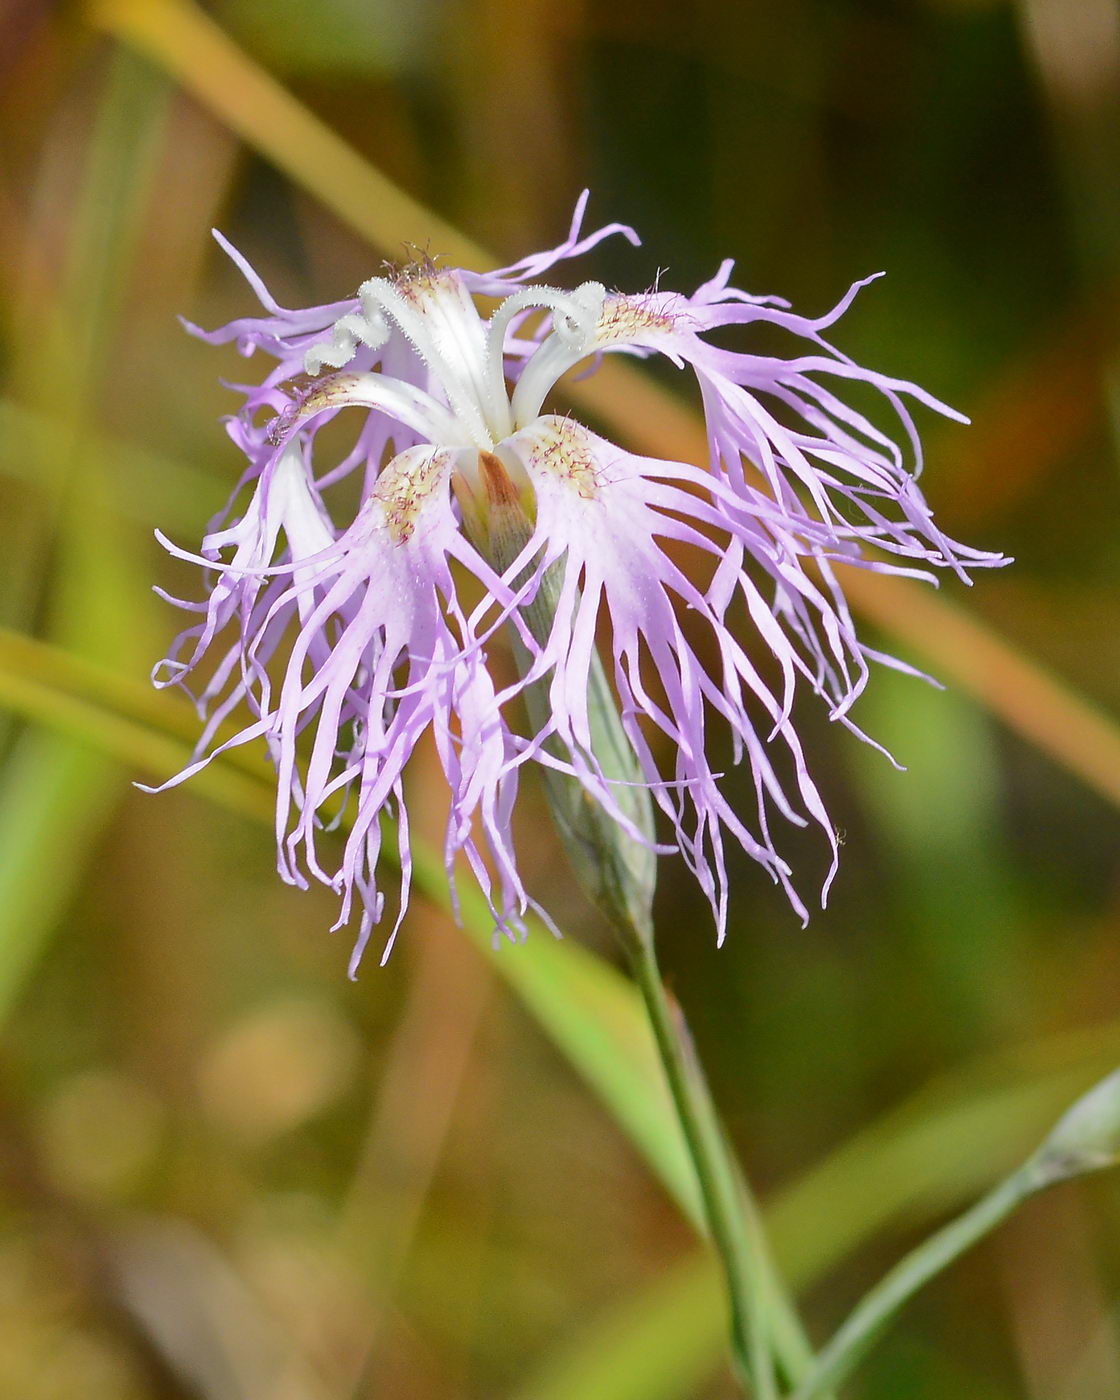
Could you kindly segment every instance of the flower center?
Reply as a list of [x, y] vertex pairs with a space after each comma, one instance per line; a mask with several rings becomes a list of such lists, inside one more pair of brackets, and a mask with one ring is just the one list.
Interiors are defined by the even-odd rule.
[[[560, 375], [594, 350], [606, 296], [602, 284], [587, 282], [570, 292], [547, 286], [531, 286], [511, 294], [484, 322], [461, 273], [424, 263], [389, 278], [372, 278], [359, 289], [358, 306], [334, 323], [329, 338], [306, 351], [305, 368], [309, 374], [348, 366], [362, 345], [373, 351], [382, 366], [395, 345], [394, 369], [402, 356], [411, 363], [399, 378], [379, 370], [331, 378], [309, 394], [296, 411], [297, 422], [324, 408], [359, 402], [385, 412], [424, 434], [434, 445], [487, 451], [538, 416], [545, 397]], [[550, 313], [551, 329], [528, 346], [516, 339], [516, 329], [531, 312], [542, 309]], [[507, 375], [515, 384], [512, 396], [507, 387]]]

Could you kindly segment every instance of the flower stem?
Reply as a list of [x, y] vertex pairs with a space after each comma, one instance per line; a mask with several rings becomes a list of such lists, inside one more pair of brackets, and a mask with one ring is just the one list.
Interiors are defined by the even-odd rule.
[[644, 1001], [681, 1127], [696, 1173], [712, 1241], [724, 1270], [730, 1309], [732, 1354], [739, 1381], [761, 1400], [778, 1400], [777, 1354], [780, 1350], [782, 1370], [794, 1380], [803, 1371], [810, 1354], [792, 1310], [781, 1291], [763, 1246], [758, 1218], [728, 1144], [682, 1016], [664, 987], [651, 937], [627, 939], [632, 971]]
[[1081, 1096], [1059, 1120], [1039, 1148], [1025, 1162], [972, 1206], [906, 1255], [858, 1303], [796, 1389], [791, 1400], [826, 1400], [827, 1392], [850, 1374], [913, 1295], [997, 1226], [1030, 1197], [1061, 1182], [1120, 1164], [1120, 1070], [1115, 1070]]
[[[589, 799], [585, 786], [573, 772], [545, 768], [545, 786], [553, 818], [579, 884], [620, 936], [645, 1005], [683, 1135], [696, 1174], [708, 1230], [724, 1269], [730, 1308], [732, 1355], [739, 1382], [758, 1400], [779, 1400], [779, 1380], [794, 1387], [812, 1367], [815, 1357], [767, 1250], [758, 1212], [722, 1128], [681, 1011], [666, 992], [655, 955], [652, 907], [657, 874], [657, 851], [652, 799], [641, 762], [627, 733], [600, 657], [593, 655], [588, 670], [587, 717], [588, 753], [574, 756], [554, 732], [544, 746], [563, 762], [589, 762], [612, 788], [612, 811]], [[472, 525], [481, 548], [497, 569], [506, 572], [530, 538], [529, 522], [496, 454], [479, 454], [485, 500]], [[544, 645], [551, 635], [566, 564], [559, 561], [547, 571], [521, 616], [538, 644]], [[525, 702], [534, 732], [549, 734], [553, 702], [548, 682], [540, 677], [525, 689]], [[532, 663], [522, 638], [514, 631], [514, 654], [522, 675]]]
[[1028, 1162], [966, 1211], [909, 1253], [864, 1296], [819, 1356], [816, 1365], [795, 1393], [792, 1400], [821, 1400], [828, 1389], [845, 1380], [899, 1311], [923, 1286], [998, 1225], [1041, 1186], [1041, 1178], [1033, 1160]]

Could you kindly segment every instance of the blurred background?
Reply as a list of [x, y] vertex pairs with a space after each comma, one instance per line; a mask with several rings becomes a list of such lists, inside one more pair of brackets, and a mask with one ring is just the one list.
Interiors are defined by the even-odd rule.
[[[805, 741], [846, 844], [833, 901], [804, 931], [749, 860], [737, 863], [729, 938], [717, 952], [704, 900], [677, 863], [664, 861], [658, 907], [663, 959], [819, 1340], [902, 1249], [1010, 1167], [1079, 1088], [1120, 1061], [1119, 711], [1116, 292], [1120, 273], [1120, 9], [1110, 0], [614, 0], [238, 0], [69, 4], [0, 0], [0, 1213], [0, 1396], [94, 1400], [621, 1400], [734, 1395], [721, 1354], [722, 1305], [692, 1228], [594, 1082], [612, 1069], [610, 1044], [581, 1076], [536, 1008], [435, 905], [417, 897], [391, 961], [350, 983], [328, 892], [295, 893], [275, 878], [266, 789], [248, 770], [152, 798], [130, 786], [180, 767], [194, 719], [145, 682], [180, 622], [149, 586], [194, 596], [199, 582], [152, 541], [155, 526], [191, 548], [241, 469], [219, 423], [245, 365], [182, 334], [177, 313], [210, 327], [254, 310], [251, 293], [208, 236], [219, 225], [289, 306], [347, 297], [406, 238], [440, 252], [431, 229], [364, 195], [367, 162], [504, 261], [560, 240], [581, 187], [592, 187], [591, 220], [634, 223], [644, 248], [605, 244], [565, 276], [690, 289], [734, 255], [740, 284], [821, 313], [858, 277], [886, 268], [835, 335], [857, 360], [921, 383], [973, 417], [971, 430], [926, 417], [927, 492], [949, 534], [1017, 558], [969, 591], [950, 581], [931, 619], [903, 610], [876, 641], [950, 681], [946, 693], [883, 672], [856, 715], [910, 769], [905, 775], [806, 708]], [[1120, 1395], [1120, 1184], [1108, 1176], [1038, 1201], [921, 1296], [849, 1389], [862, 1399], [1101, 1400]], [[614, 958], [599, 922], [575, 897], [538, 801], [527, 796], [522, 850], [533, 887], [576, 944]], [[418, 754], [412, 800], [435, 836], [441, 803], [433, 764]], [[806, 890], [823, 875], [824, 852], [813, 840], [793, 848]]]

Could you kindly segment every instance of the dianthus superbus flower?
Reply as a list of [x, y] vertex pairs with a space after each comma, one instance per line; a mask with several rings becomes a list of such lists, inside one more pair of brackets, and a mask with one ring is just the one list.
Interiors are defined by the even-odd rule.
[[[823, 317], [800, 317], [778, 298], [750, 296], [730, 285], [731, 262], [691, 295], [657, 289], [630, 295], [587, 281], [570, 289], [537, 280], [614, 233], [639, 241], [621, 224], [581, 234], [585, 194], [563, 244], [487, 275], [443, 267], [426, 259], [368, 280], [353, 299], [295, 312], [278, 306], [243, 258], [219, 238], [258, 296], [264, 313], [199, 336], [276, 362], [226, 426], [247, 464], [234, 500], [194, 554], [165, 545], [208, 569], [210, 593], [159, 668], [156, 684], [196, 685], [205, 728], [185, 779], [226, 747], [263, 738], [276, 768], [278, 871], [292, 885], [320, 879], [341, 894], [340, 924], [359, 916], [355, 963], [384, 907], [379, 878], [383, 812], [397, 818], [403, 916], [411, 877], [404, 769], [417, 741], [430, 733], [450, 788], [445, 865], [465, 856], [502, 930], [516, 933], [531, 902], [518, 871], [510, 825], [521, 768], [530, 763], [579, 786], [636, 849], [659, 850], [634, 793], [660, 808], [669, 845], [681, 852], [711, 902], [721, 939], [727, 916], [726, 840], [741, 846], [782, 886], [801, 917], [806, 913], [776, 841], [775, 820], [819, 825], [836, 861], [836, 839], [793, 723], [794, 698], [812, 691], [845, 726], [874, 659], [888, 662], [858, 639], [832, 563], [918, 574], [1002, 562], [944, 537], [916, 485], [921, 456], [908, 402], [960, 417], [915, 386], [857, 366], [826, 338], [863, 283]], [[665, 356], [698, 381], [711, 450], [707, 467], [637, 456], [556, 410], [549, 397], [560, 375], [611, 353]], [[709, 753], [712, 736], [723, 729], [754, 780], [749, 812], [732, 807]], [[601, 700], [600, 648], [632, 767], [605, 762], [589, 692]], [[728, 328], [776, 327], [797, 339], [791, 357], [728, 348]], [[876, 389], [900, 427], [906, 450], [842, 397], [852, 382]], [[357, 419], [353, 448], [333, 457], [321, 432], [339, 414]], [[326, 504], [344, 477], [359, 486], [348, 519]], [[521, 672], [492, 664], [508, 636], [517, 647]], [[221, 726], [247, 709], [250, 722], [219, 744]], [[343, 834], [323, 834], [344, 803], [352, 818]]]

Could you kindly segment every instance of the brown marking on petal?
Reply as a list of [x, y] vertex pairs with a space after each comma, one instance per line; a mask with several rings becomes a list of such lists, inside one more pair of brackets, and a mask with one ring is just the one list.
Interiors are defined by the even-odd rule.
[[310, 390], [303, 399], [299, 407], [299, 415], [303, 417], [330, 407], [341, 405], [349, 401], [350, 393], [358, 382], [359, 376], [353, 373], [337, 373], [316, 380]]
[[440, 293], [445, 291], [448, 284], [453, 281], [454, 273], [452, 269], [439, 268], [430, 257], [425, 256], [423, 261], [414, 262], [396, 270], [393, 280], [396, 289], [407, 302], [421, 309]]
[[402, 464], [402, 457], [398, 456], [383, 469], [376, 482], [373, 494], [382, 506], [386, 525], [397, 544], [404, 544], [410, 539], [426, 503], [442, 483], [446, 454], [435, 450], [427, 457]]
[[599, 344], [630, 341], [644, 338], [654, 332], [672, 333], [677, 327], [676, 318], [670, 313], [654, 309], [636, 296], [616, 295], [606, 297], [596, 329], [596, 339]]
[[533, 453], [535, 464], [552, 475], [566, 482], [584, 499], [594, 499], [599, 493], [598, 471], [588, 443], [586, 432], [581, 426], [568, 418], [551, 424], [538, 434]]
[[290, 403], [268, 426], [266, 437], [271, 445], [278, 445], [305, 419], [324, 409], [347, 404], [351, 390], [358, 381], [358, 375], [351, 373], [334, 373], [321, 378], [311, 379], [301, 385], [296, 377], [292, 380], [294, 396]]

